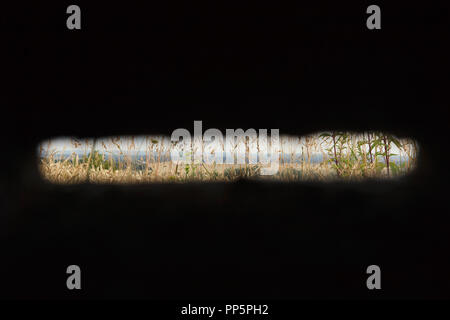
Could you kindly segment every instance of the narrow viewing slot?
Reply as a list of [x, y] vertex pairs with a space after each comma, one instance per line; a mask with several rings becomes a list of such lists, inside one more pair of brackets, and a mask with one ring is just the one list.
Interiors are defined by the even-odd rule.
[[234, 181], [242, 178], [293, 182], [298, 181], [317, 181], [383, 179], [392, 179], [406, 175], [416, 167], [418, 148], [416, 142], [411, 139], [400, 139], [386, 133], [376, 132], [353, 133], [349, 132], [323, 132], [300, 137], [275, 135], [272, 131], [270, 136], [249, 130], [222, 136], [212, 129], [199, 138], [187, 136], [184, 132], [174, 136], [128, 136], [91, 139], [81, 139], [65, 137], [43, 141], [38, 148], [40, 172], [45, 179], [54, 183], [67, 184], [88, 182], [95, 183], [141, 183], [164, 182], [176, 183], [191, 182]]

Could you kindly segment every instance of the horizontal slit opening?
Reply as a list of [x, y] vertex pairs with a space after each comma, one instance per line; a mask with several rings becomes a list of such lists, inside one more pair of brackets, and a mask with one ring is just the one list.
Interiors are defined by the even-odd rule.
[[357, 133], [336, 131], [321, 132], [303, 136], [289, 136], [267, 131], [236, 130], [227, 134], [208, 130], [202, 135], [190, 137], [184, 130], [170, 136], [126, 136], [80, 139], [73, 137], [59, 137], [41, 142], [38, 147], [39, 171], [44, 179], [57, 184], [90, 183], [114, 184], [119, 183], [140, 183], [165, 182], [169, 183], [231, 181], [247, 179], [294, 182], [301, 181], [321, 181], [383, 179], [393, 179], [404, 176], [416, 168], [418, 149], [417, 141], [407, 138], [398, 138], [387, 133], [370, 131]]

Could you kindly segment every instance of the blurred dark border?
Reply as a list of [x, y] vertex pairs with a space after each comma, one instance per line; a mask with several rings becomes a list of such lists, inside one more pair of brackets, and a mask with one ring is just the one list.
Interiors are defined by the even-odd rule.
[[[2, 252], [0, 297], [7, 299], [94, 299], [98, 298], [165, 299], [330, 299], [449, 298], [450, 290], [448, 175], [449, 109], [447, 91], [449, 29], [445, 6], [437, 3], [377, 2], [382, 11], [382, 30], [370, 31], [365, 26], [367, 2], [356, 4], [328, 1], [290, 5], [201, 2], [140, 4], [129, 2], [119, 4], [76, 1], [82, 10], [82, 30], [69, 32], [65, 27], [67, 1], [56, 4], [19, 3], [2, 13], [1, 35], [4, 49], [3, 140], [0, 162], [0, 247]], [[325, 129], [381, 130], [416, 139], [422, 148], [417, 173], [403, 180], [388, 182], [310, 184], [257, 183], [250, 181], [222, 184], [123, 186], [80, 185], [63, 187], [43, 183], [36, 169], [36, 145], [44, 139], [67, 134], [82, 137], [134, 134], [169, 134], [178, 127], [191, 128], [194, 120], [202, 120], [205, 128], [279, 128], [281, 133], [299, 135]], [[83, 290], [70, 293], [65, 286], [65, 268], [71, 264], [79, 264], [83, 271]], [[382, 291], [367, 291], [365, 270], [369, 264], [379, 264], [382, 270]]]

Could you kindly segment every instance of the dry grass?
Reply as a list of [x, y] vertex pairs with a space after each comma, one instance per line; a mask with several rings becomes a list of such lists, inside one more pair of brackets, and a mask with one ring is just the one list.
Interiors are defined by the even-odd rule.
[[[349, 135], [341, 145], [327, 142], [317, 134], [301, 138], [293, 137], [282, 137], [278, 174], [271, 176], [260, 176], [261, 164], [235, 164], [177, 163], [164, 160], [171, 151], [171, 144], [160, 137], [145, 137], [143, 145], [138, 146], [134, 138], [109, 138], [109, 144], [102, 140], [95, 144], [101, 148], [95, 148], [92, 142], [87, 141], [83, 143], [74, 139], [70, 142], [76, 151], [67, 157], [63, 157], [64, 149], [52, 148], [50, 142], [45, 149], [43, 143], [40, 147], [40, 169], [44, 178], [52, 182], [65, 184], [86, 182], [99, 183], [141, 183], [164, 182], [217, 181], [233, 181], [241, 178], [256, 179], [272, 179], [284, 181], [300, 181], [311, 180], [328, 181], [334, 179], [359, 180], [369, 178], [384, 178], [401, 176], [414, 169], [417, 151], [414, 142], [409, 140], [401, 140], [400, 166], [390, 166], [390, 173], [380, 159], [384, 147], [379, 145], [370, 150], [369, 146], [361, 143], [365, 141], [363, 135]], [[131, 155], [136, 149], [145, 150], [146, 157], [135, 159]], [[312, 154], [322, 155], [323, 161], [317, 164], [312, 161]], [[358, 155], [352, 156], [351, 150], [358, 151]], [[113, 153], [122, 158], [113, 158]]]

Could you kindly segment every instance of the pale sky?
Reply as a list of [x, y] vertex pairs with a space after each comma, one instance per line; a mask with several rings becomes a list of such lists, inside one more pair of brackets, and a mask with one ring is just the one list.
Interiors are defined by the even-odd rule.
[[[100, 153], [113, 154], [120, 154], [119, 148], [125, 154], [145, 153], [146, 151], [157, 150], [161, 147], [162, 151], [168, 150], [171, 145], [170, 137], [152, 136], [123, 136], [121, 137], [114, 137], [98, 138], [96, 148]], [[307, 154], [308, 152], [312, 155], [319, 153], [328, 153], [325, 149], [331, 146], [331, 144], [324, 142], [322, 138], [318, 138], [318, 134], [305, 136], [300, 139], [297, 137], [281, 135], [280, 140], [281, 151], [286, 154], [303, 154]], [[68, 137], [61, 137], [45, 141], [41, 144], [44, 156], [48, 150], [57, 154], [80, 153], [89, 153], [92, 149], [93, 139], [86, 139], [82, 140]], [[396, 146], [392, 143], [391, 148], [391, 153], [406, 156], [404, 151], [400, 152]], [[250, 142], [249, 147], [257, 153], [257, 144]], [[267, 150], [262, 144], [259, 150], [263, 152]], [[211, 143], [212, 146], [217, 146], [217, 143]], [[244, 149], [243, 144], [240, 145]], [[246, 151], [242, 148], [242, 152]], [[401, 140], [402, 144], [405, 141]], [[40, 147], [37, 151], [40, 152]]]

